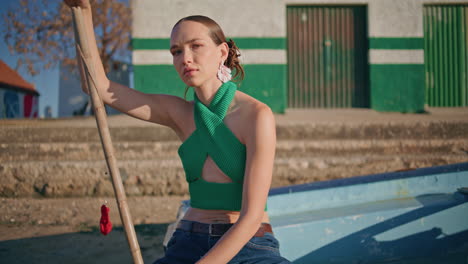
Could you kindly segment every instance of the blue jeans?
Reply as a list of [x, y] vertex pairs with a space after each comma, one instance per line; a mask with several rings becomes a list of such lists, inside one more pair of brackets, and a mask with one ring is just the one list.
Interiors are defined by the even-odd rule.
[[[155, 261], [153, 264], [193, 264], [208, 252], [210, 248], [214, 246], [221, 237], [219, 236], [210, 236], [209, 234], [195, 233], [177, 229], [168, 243], [166, 253], [164, 257]], [[292, 263], [279, 255], [279, 243], [272, 233], [265, 233], [264, 237], [253, 237], [228, 264], [246, 264], [250, 263], [261, 264], [279, 264]]]

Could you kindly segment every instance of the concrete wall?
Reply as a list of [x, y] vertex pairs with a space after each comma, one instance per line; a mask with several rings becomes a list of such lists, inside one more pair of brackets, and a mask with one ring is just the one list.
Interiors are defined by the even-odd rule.
[[38, 96], [14, 90], [8, 89], [4, 89], [0, 87], [0, 118], [37, 118], [38, 116], [39, 100]]
[[382, 0], [373, 0], [368, 3], [369, 33], [369, 43], [370, 49], [369, 54], [371, 97], [371, 107], [376, 110], [381, 111], [423, 112], [425, 103], [425, 86], [423, 13], [424, 5], [432, 4], [466, 4], [466, 1], [450, 1], [438, 0], [434, 1], [420, 0], [400, 0], [396, 1]]
[[423, 11], [423, 2], [418, 0], [409, 0], [389, 1], [378, 0], [369, 2], [368, 10], [369, 26], [369, 70], [371, 94], [371, 108], [381, 111], [424, 112], [424, 46], [422, 17]]
[[167, 0], [133, 0], [133, 63], [135, 67], [135, 89], [147, 92], [158, 92], [181, 95], [185, 86], [179, 79], [172, 65], [172, 58], [168, 51], [170, 31], [175, 23], [184, 16], [196, 14], [207, 15], [218, 22], [228, 37], [232, 37], [240, 47], [247, 77], [240, 88], [268, 104], [277, 112], [282, 112], [286, 108], [287, 80], [286, 11], [287, 5], [366, 5], [368, 12], [369, 52], [369, 68], [371, 99], [371, 108], [381, 111], [418, 112], [424, 111], [424, 46], [423, 23], [423, 5], [431, 4], [465, 3], [461, 0], [448, 1], [408, 0], [285, 0], [280, 1], [266, 0], [249, 1], [245, 0], [218, 1], [214, 0], [197, 1]]
[[[280, 2], [263, 0], [255, 1], [218, 1], [214, 0], [189, 2], [185, 1], [166, 1], [135, 0], [133, 4], [134, 19], [133, 26], [133, 46], [135, 50], [133, 54], [133, 62], [135, 71], [134, 84], [136, 89], [146, 92], [158, 92], [182, 96], [186, 85], [180, 80], [172, 65], [172, 58], [168, 50], [170, 33], [173, 26], [180, 18], [190, 15], [199, 14], [209, 16], [219, 23], [228, 38], [233, 38], [241, 50], [241, 60], [244, 65], [246, 76], [239, 89], [266, 103], [276, 112], [283, 112], [286, 107], [286, 73], [285, 14], [284, 5]], [[191, 91], [189, 93], [188, 99], [191, 99]], [[266, 15], [258, 15], [262, 12]]]

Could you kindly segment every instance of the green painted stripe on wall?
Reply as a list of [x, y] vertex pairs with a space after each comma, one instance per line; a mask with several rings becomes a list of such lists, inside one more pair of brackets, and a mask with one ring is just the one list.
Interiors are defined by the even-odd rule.
[[[240, 49], [286, 49], [286, 38], [249, 38], [235, 37], [237, 38], [232, 38]], [[132, 41], [132, 46], [134, 50], [149, 50], [153, 49], [160, 50], [168, 50], [170, 46], [170, 38], [151, 38], [147, 39], [143, 38], [133, 38]]]
[[370, 38], [369, 41], [369, 48], [372, 49], [424, 49], [424, 38], [418, 38], [414, 37], [416, 38]]
[[425, 91], [424, 90], [424, 65], [420, 64], [403, 64], [405, 65], [371, 64], [370, 69], [371, 108], [377, 111], [400, 112], [406, 112], [417, 113], [424, 112]]
[[[286, 106], [286, 65], [273, 65], [243, 65], [246, 75], [244, 80], [241, 84], [239, 90], [244, 92], [265, 103], [276, 113], [284, 113]], [[134, 85], [135, 89], [146, 93], [163, 93], [183, 97], [186, 85], [180, 79], [172, 65], [134, 65]], [[189, 91], [187, 94], [187, 100], [193, 100], [193, 92]]]
[[271, 108], [273, 112], [280, 113], [284, 113], [287, 106], [286, 83], [287, 65], [283, 64], [271, 64], [267, 65], [244, 65], [244, 69], [246, 73], [245, 78], [241, 85], [240, 90], [265, 103]]
[[[134, 87], [135, 89], [145, 93], [160, 93], [178, 96], [183, 97], [185, 88], [185, 84], [181, 81], [173, 65], [134, 65]], [[186, 97], [191, 101], [193, 98]]]
[[170, 46], [170, 39], [168, 38], [152, 38], [148, 39], [138, 38], [133, 38], [131, 42], [133, 50], [143, 50], [160, 49], [169, 50]]
[[286, 49], [286, 38], [245, 38], [235, 37], [237, 38], [232, 38], [240, 49]]

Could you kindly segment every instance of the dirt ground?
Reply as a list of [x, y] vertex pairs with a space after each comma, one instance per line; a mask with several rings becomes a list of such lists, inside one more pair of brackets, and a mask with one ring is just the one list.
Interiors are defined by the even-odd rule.
[[[132, 261], [124, 231], [121, 224], [114, 198], [75, 198], [53, 199], [24, 199], [0, 198], [0, 262], [2, 263], [131, 263]], [[189, 197], [129, 197], [128, 201], [143, 258], [145, 263], [151, 263], [164, 254], [162, 244], [168, 224], [174, 221], [181, 201]], [[111, 212], [111, 218], [114, 228], [106, 237], [99, 232], [100, 207], [107, 199]]]

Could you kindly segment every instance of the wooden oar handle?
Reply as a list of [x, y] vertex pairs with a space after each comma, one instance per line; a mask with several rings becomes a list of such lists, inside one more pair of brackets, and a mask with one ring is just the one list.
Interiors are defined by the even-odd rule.
[[141, 253], [127, 202], [125, 192], [115, 157], [106, 115], [105, 109], [96, 87], [96, 77], [94, 64], [91, 53], [88, 37], [86, 33], [86, 27], [81, 8], [77, 7], [72, 7], [73, 22], [75, 37], [77, 48], [77, 59], [83, 61], [84, 77], [81, 81], [87, 84], [93, 107], [99, 133], [101, 139], [102, 145], [117, 201], [121, 220], [124, 226], [126, 236], [134, 263], [139, 264], [143, 264]]

